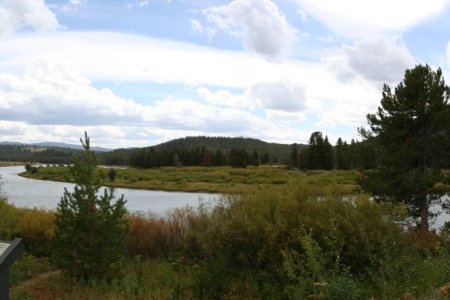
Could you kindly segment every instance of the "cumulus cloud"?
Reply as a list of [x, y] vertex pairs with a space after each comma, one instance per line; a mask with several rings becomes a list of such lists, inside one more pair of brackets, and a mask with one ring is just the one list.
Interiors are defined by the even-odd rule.
[[341, 35], [354, 38], [360, 38], [384, 32], [402, 32], [418, 24], [422, 21], [426, 19], [442, 12], [449, 2], [448, 0], [431, 0], [427, 1], [417, 0], [367, 0], [363, 1], [357, 0], [341, 0], [338, 5], [335, 0], [297, 0], [302, 9], [312, 17], [325, 25], [331, 30]]
[[339, 79], [345, 81], [353, 78], [357, 76], [361, 76], [371, 81], [379, 83], [395, 83], [401, 80], [406, 69], [414, 66], [415, 61], [405, 44], [398, 39], [385, 37], [377, 37], [356, 42], [352, 45], [343, 45], [336, 49], [329, 51], [327, 55], [323, 58], [323, 62], [332, 70], [336, 73]]
[[[27, 128], [39, 128], [38, 135], [50, 128], [72, 128], [71, 133], [78, 137], [85, 128], [93, 129], [102, 127], [111, 131], [108, 141], [104, 140], [105, 145], [114, 139], [112, 132], [121, 133], [120, 128], [130, 128], [124, 133], [134, 142], [126, 143], [126, 138], [118, 138], [117, 143], [142, 145], [154, 143], [188, 135], [212, 135], [249, 136], [275, 142], [299, 142], [307, 139], [312, 131], [312, 122], [317, 122], [318, 126], [330, 126], [345, 125], [354, 128], [365, 123], [365, 114], [375, 111], [380, 99], [380, 90], [361, 76], [355, 76], [351, 85], [337, 79], [336, 73], [330, 71], [328, 64], [286, 60], [282, 62], [273, 62], [262, 57], [235, 51], [226, 51], [180, 43], [125, 34], [105, 32], [55, 32], [11, 37], [0, 49], [0, 69], [4, 72], [0, 76], [0, 111], [4, 111], [0, 119], [25, 123]], [[185, 98], [164, 96], [156, 102], [150, 98], [145, 104], [120, 97], [110, 90], [94, 88], [92, 82], [126, 82], [135, 83], [152, 82], [156, 85], [176, 87]], [[291, 96], [293, 102], [285, 102]], [[327, 130], [321, 127], [315, 130]]]
[[77, 125], [81, 124], [88, 125], [95, 125], [110, 124], [116, 122], [132, 122], [146, 110], [132, 101], [120, 98], [107, 89], [98, 90], [91, 86], [90, 81], [80, 75], [74, 67], [63, 64], [59, 64], [46, 61], [42, 61], [31, 65], [23, 76], [19, 76], [5, 73], [0, 73], [0, 119], [9, 121], [24, 120], [32, 124], [48, 124], [57, 125], [66, 124]]
[[[76, 142], [76, 138], [86, 129], [93, 138], [99, 138], [97, 144], [103, 146], [134, 146], [147, 145], [189, 135], [261, 136], [265, 135], [260, 130], [271, 132], [289, 130], [237, 107], [215, 105], [211, 103], [203, 103], [188, 99], [170, 97], [145, 105], [137, 103], [133, 100], [121, 98], [108, 89], [96, 89], [91, 82], [80, 74], [76, 67], [65, 62], [39, 61], [31, 65], [22, 76], [5, 73], [0, 73], [0, 123], [4, 140], [27, 142], [42, 141], [57, 141]], [[218, 97], [224, 91], [213, 93], [203, 89], [198, 93], [210, 93], [204, 97]]]
[[48, 7], [43, 0], [0, 0], [0, 36], [9, 35], [24, 28], [32, 28], [36, 30], [56, 30], [59, 26], [58, 22], [52, 11]]
[[279, 58], [286, 52], [296, 39], [296, 32], [288, 23], [286, 19], [275, 3], [270, 0], [233, 0], [227, 5], [213, 7], [202, 10], [208, 21], [212, 22], [217, 28], [222, 30], [228, 35], [241, 38], [245, 48], [263, 55], [269, 58]]
[[282, 111], [287, 112], [296, 112], [303, 111], [306, 107], [305, 103], [307, 99], [306, 94], [306, 89], [304, 85], [287, 81], [278, 81], [280, 82], [266, 83], [262, 83], [252, 86], [251, 91], [252, 95], [261, 101], [262, 105], [265, 109]]
[[208, 103], [217, 106], [230, 107], [248, 109], [254, 110], [256, 108], [257, 104], [248, 92], [246, 91], [242, 94], [233, 94], [227, 90], [223, 89], [218, 90], [214, 92], [204, 87], [197, 88], [198, 95]]

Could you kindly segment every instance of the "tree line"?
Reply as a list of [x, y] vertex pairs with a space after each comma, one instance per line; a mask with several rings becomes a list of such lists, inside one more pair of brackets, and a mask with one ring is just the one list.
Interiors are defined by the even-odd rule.
[[291, 155], [285, 165], [289, 168], [296, 168], [304, 170], [341, 170], [370, 169], [375, 167], [375, 150], [369, 142], [356, 141], [353, 139], [348, 143], [339, 138], [334, 146], [331, 145], [327, 136], [323, 136], [322, 132], [316, 131], [311, 134], [308, 147], [300, 150], [297, 144], [293, 144], [291, 150]]

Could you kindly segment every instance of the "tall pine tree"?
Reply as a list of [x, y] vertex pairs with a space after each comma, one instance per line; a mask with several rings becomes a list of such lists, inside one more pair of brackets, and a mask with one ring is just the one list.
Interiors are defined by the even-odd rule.
[[406, 70], [404, 80], [393, 91], [386, 84], [383, 89], [381, 104], [376, 113], [367, 115], [370, 131], [360, 130], [362, 136], [376, 148], [377, 166], [374, 170], [365, 171], [359, 181], [363, 189], [371, 193], [377, 199], [405, 203], [412, 216], [416, 218], [421, 229], [429, 230], [430, 205], [441, 204], [441, 195], [433, 186], [443, 178], [442, 169], [448, 161], [448, 152], [450, 140], [450, 106], [449, 101], [450, 89], [445, 83], [441, 70], [434, 71], [427, 65], [417, 65], [414, 69]]

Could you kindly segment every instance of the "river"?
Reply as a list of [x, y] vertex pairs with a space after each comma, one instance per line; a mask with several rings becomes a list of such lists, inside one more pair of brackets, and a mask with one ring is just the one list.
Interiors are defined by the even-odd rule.
[[[13, 167], [0, 167], [0, 173], [2, 185], [1, 190], [7, 197], [8, 201], [18, 207], [35, 207], [50, 210], [54, 210], [61, 199], [65, 188], [72, 192], [74, 184], [69, 183], [29, 179], [17, 175], [25, 170], [23, 166], [15, 166]], [[151, 212], [161, 215], [163, 215], [170, 209], [188, 206], [197, 207], [200, 201], [210, 201], [217, 197], [219, 194], [197, 193], [175, 192], [156, 191], [116, 188], [114, 188], [114, 195], [119, 198], [122, 193], [127, 201], [126, 206], [128, 210], [134, 212], [138, 211]]]

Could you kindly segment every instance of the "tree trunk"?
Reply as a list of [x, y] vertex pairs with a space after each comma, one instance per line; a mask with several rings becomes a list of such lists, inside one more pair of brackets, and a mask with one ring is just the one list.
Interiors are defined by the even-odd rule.
[[420, 227], [422, 231], [427, 231], [429, 230], [428, 217], [428, 208], [426, 205], [422, 205], [420, 208]]

